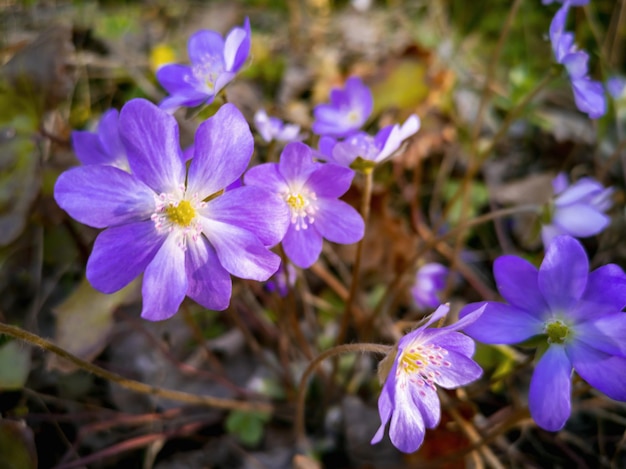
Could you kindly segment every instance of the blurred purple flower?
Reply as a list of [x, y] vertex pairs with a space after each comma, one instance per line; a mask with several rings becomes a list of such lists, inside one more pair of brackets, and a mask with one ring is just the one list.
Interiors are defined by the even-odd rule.
[[579, 50], [575, 44], [573, 34], [564, 30], [568, 12], [570, 7], [573, 3], [567, 0], [554, 16], [550, 28], [550, 38], [556, 61], [566, 67], [570, 78], [573, 90], [575, 102], [579, 110], [587, 114], [590, 118], [595, 119], [605, 115], [607, 106], [603, 87], [600, 82], [590, 79], [588, 75], [588, 54], [584, 51]]
[[359, 77], [351, 77], [346, 81], [344, 89], [333, 89], [330, 94], [330, 104], [320, 104], [314, 108], [314, 121], [312, 127], [314, 134], [325, 135], [337, 138], [344, 138], [358, 131], [364, 124], [372, 112], [373, 100], [371, 92]]
[[263, 139], [268, 143], [274, 140], [285, 142], [298, 141], [302, 140], [305, 136], [300, 131], [300, 126], [295, 124], [286, 124], [281, 120], [275, 117], [268, 116], [265, 110], [259, 109], [254, 116], [254, 123], [256, 128]]
[[570, 6], [582, 6], [588, 4], [590, 0], [542, 0], [542, 4], [547, 5], [554, 3], [555, 1], [559, 3], [563, 3], [568, 2]]
[[282, 297], [286, 297], [290, 288], [294, 286], [297, 278], [297, 272], [292, 263], [281, 263], [280, 267], [271, 279], [266, 282], [266, 289], [271, 292], [275, 291]]
[[621, 76], [613, 76], [607, 80], [606, 85], [607, 90], [609, 94], [612, 98], [616, 100], [621, 98], [626, 88], [626, 78]]
[[286, 145], [281, 155], [279, 163], [268, 163], [253, 167], [244, 175], [244, 184], [269, 189], [291, 212], [291, 221], [282, 242], [285, 253], [297, 267], [308, 268], [317, 260], [322, 250], [323, 238], [336, 243], [351, 244], [360, 240], [364, 233], [364, 223], [360, 215], [353, 207], [337, 199], [349, 189], [354, 174], [352, 170], [337, 165], [317, 163], [312, 160], [313, 151], [306, 145], [299, 142], [293, 142]]
[[173, 112], [181, 106], [192, 107], [211, 103], [219, 91], [229, 83], [244, 64], [249, 54], [251, 33], [249, 19], [245, 18], [243, 27], [235, 27], [228, 34], [225, 40], [219, 33], [209, 30], [201, 30], [192, 35], [188, 42], [188, 50], [191, 66], [175, 64], [165, 65], [158, 70], [156, 75], [157, 79], [170, 95], [161, 102], [159, 107], [169, 112]]
[[114, 166], [129, 172], [129, 166], [126, 151], [121, 141], [118, 128], [118, 118], [119, 112], [115, 109], [110, 109], [103, 114], [98, 125], [97, 132], [85, 131], [73, 131], [71, 135], [72, 145], [79, 161], [84, 165], [99, 164]]
[[364, 160], [376, 164], [381, 163], [399, 149], [404, 140], [415, 134], [420, 129], [420, 120], [416, 115], [412, 115], [401, 125], [397, 124], [388, 126], [380, 130], [375, 137], [363, 132], [359, 132], [340, 142], [330, 137], [321, 137], [319, 145], [320, 154], [329, 161], [349, 168], [359, 157]]
[[110, 166], [94, 165], [73, 168], [60, 175], [55, 186], [55, 198], [60, 206], [78, 221], [96, 228], [106, 228], [97, 238], [87, 265], [87, 278], [96, 289], [110, 294], [122, 288], [143, 272], [143, 317], [150, 320], [163, 320], [175, 314], [186, 295], [209, 309], [222, 310], [228, 306], [232, 288], [230, 275], [262, 281], [267, 280], [278, 268], [281, 259], [266, 248], [279, 242], [289, 222], [289, 212], [271, 193], [256, 187], [243, 187], [224, 192], [224, 188], [239, 178], [246, 168], [253, 151], [253, 140], [248, 124], [234, 105], [226, 104], [213, 116], [200, 125], [195, 135], [195, 154], [187, 170], [179, 145], [177, 121], [170, 115], [142, 98], [128, 101], [121, 111], [119, 121], [120, 137], [127, 151], [131, 174]]
[[443, 265], [438, 263], [426, 263], [417, 270], [415, 282], [411, 290], [411, 292], [415, 302], [419, 308], [434, 308], [441, 304], [440, 294], [444, 290], [449, 273], [449, 269]]
[[501, 256], [494, 264], [494, 274], [499, 292], [508, 303], [486, 302], [467, 305], [460, 313], [461, 317], [479, 308], [485, 308], [481, 317], [464, 330], [475, 339], [488, 344], [515, 344], [536, 336], [545, 336], [547, 349], [538, 361], [530, 383], [529, 400], [530, 414], [540, 427], [550, 431], [557, 431], [564, 426], [571, 413], [571, 376], [572, 368], [587, 382], [613, 399], [626, 400], [626, 315], [622, 311], [626, 303], [626, 276], [620, 267], [611, 263], [589, 273], [589, 262], [585, 251], [580, 242], [569, 236], [559, 236], [553, 240], [539, 269], [517, 256]]
[[547, 205], [545, 213], [545, 221], [541, 231], [543, 243], [546, 248], [557, 235], [568, 234], [575, 237], [587, 237], [600, 233], [610, 222], [610, 217], [603, 213], [611, 208], [613, 188], [605, 188], [598, 182], [592, 178], [584, 177], [569, 186], [567, 176], [563, 173], [559, 173], [553, 181], [553, 187], [556, 198]]
[[478, 364], [471, 359], [475, 348], [474, 340], [457, 331], [477, 320], [483, 311], [477, 310], [451, 325], [440, 328], [427, 329], [427, 327], [445, 316], [449, 310], [448, 305], [441, 305], [430, 317], [426, 323], [406, 335], [399, 341], [393, 363], [383, 386], [378, 402], [381, 425], [370, 443], [374, 444], [380, 442], [383, 437], [386, 425], [390, 420], [389, 433], [391, 441], [396, 448], [406, 453], [414, 452], [422, 445], [426, 428], [434, 428], [439, 424], [441, 411], [435, 384], [447, 389], [453, 389], [467, 384], [479, 378], [482, 374], [482, 370]]

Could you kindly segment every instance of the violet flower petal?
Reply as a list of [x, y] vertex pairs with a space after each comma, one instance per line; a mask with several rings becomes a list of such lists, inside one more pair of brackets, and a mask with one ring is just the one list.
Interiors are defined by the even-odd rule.
[[322, 198], [317, 201], [319, 209], [315, 216], [315, 221], [314, 226], [322, 236], [332, 242], [343, 244], [351, 244], [357, 242], [363, 237], [365, 226], [361, 215], [350, 205], [340, 200], [326, 198]]
[[393, 411], [389, 428], [389, 434], [391, 441], [396, 448], [406, 453], [410, 453], [416, 451], [421, 445], [424, 439], [425, 433], [425, 423], [419, 409], [414, 406], [409, 385], [401, 386], [401, 385], [396, 387], [394, 412]]
[[593, 80], [586, 77], [572, 79], [572, 86], [576, 105], [580, 111], [588, 114], [589, 118], [594, 119], [600, 118], [606, 113], [607, 105], [603, 87], [600, 82]]
[[538, 319], [542, 319], [548, 311], [548, 306], [544, 298], [536, 288], [538, 284], [538, 269], [527, 261], [516, 256], [500, 256], [494, 263], [493, 269], [497, 287], [499, 292], [508, 303], [534, 316]]
[[179, 144], [179, 135], [178, 124], [174, 118], [145, 99], [132, 99], [122, 108], [119, 119], [120, 135], [126, 148], [130, 167], [133, 174], [158, 193], [179, 193], [185, 180], [185, 167], [182, 162], [182, 154]]
[[223, 37], [215, 31], [209, 30], [201, 30], [191, 35], [188, 41], [188, 53], [190, 61], [194, 64], [201, 64], [207, 60], [207, 58], [218, 58], [223, 55], [225, 44]]
[[109, 164], [110, 160], [110, 156], [102, 145], [98, 134], [90, 131], [72, 131], [71, 135], [72, 147], [79, 161], [84, 165], [99, 164]]
[[576, 339], [581, 341], [594, 348], [602, 352], [614, 355], [626, 356], [626, 342], [624, 339], [626, 336], [626, 314], [621, 312], [614, 312], [611, 314], [607, 314], [584, 322], [576, 326]]
[[214, 249], [203, 236], [195, 242], [189, 242], [186, 259], [185, 268], [188, 281], [187, 295], [201, 305], [208, 309], [219, 311], [225, 310], [229, 304], [232, 291], [232, 281], [230, 275], [222, 266]]
[[542, 428], [549, 431], [558, 431], [564, 426], [571, 413], [571, 374], [572, 366], [564, 348], [558, 345], [551, 345], [537, 364], [531, 380], [529, 394], [529, 406], [531, 415], [537, 424]]
[[441, 416], [441, 407], [437, 392], [437, 391], [428, 386], [421, 387], [415, 386], [408, 386], [413, 401], [413, 405], [416, 406], [424, 422], [426, 428], [435, 428], [439, 423]]
[[174, 98], [177, 95], [184, 96], [185, 100], [206, 100], [206, 94], [199, 91], [194, 87], [194, 82], [189, 78], [193, 76], [191, 67], [185, 65], [175, 64], [169, 64], [163, 66], [157, 70], [156, 75], [157, 79], [163, 88], [172, 95], [168, 99]]
[[59, 206], [80, 222], [93, 227], [100, 228], [136, 221], [144, 220], [149, 217], [155, 208], [155, 193], [147, 186], [137, 178], [113, 166], [89, 165], [70, 169], [59, 176], [54, 188], [54, 196]]
[[243, 27], [236, 27], [231, 30], [227, 36], [224, 47], [224, 60], [227, 71], [238, 71], [243, 65], [249, 54], [251, 42], [251, 34], [249, 18], [246, 16]]
[[473, 324], [468, 325], [464, 329], [472, 338], [487, 344], [515, 344], [526, 340], [536, 335], [543, 333], [543, 321], [523, 310], [510, 305], [494, 302], [468, 304], [459, 314], [461, 318], [474, 311], [476, 307], [485, 306], [483, 313]]
[[289, 191], [289, 186], [280, 172], [278, 163], [265, 163], [251, 168], [244, 174], [244, 182], [246, 185], [262, 187], [275, 194], [285, 193]]
[[307, 186], [314, 191], [318, 198], [338, 198], [347, 192], [352, 182], [354, 175], [354, 171], [345, 167], [330, 163], [318, 166], [314, 173], [310, 175], [306, 182]]
[[165, 320], [176, 314], [182, 302], [186, 295], [188, 283], [185, 268], [185, 251], [178, 245], [176, 236], [168, 236], [145, 270], [142, 288], [143, 305], [141, 315], [144, 319], [155, 321]]
[[268, 250], [258, 238], [245, 229], [218, 221], [200, 217], [203, 232], [213, 246], [222, 265], [228, 272], [241, 278], [261, 281], [265, 281], [275, 273], [280, 264], [280, 257]]
[[445, 347], [448, 353], [444, 357], [444, 361], [450, 364], [439, 368], [440, 375], [436, 375], [433, 379], [435, 383], [444, 388], [451, 389], [473, 382], [481, 376], [483, 371], [481, 367], [469, 357], [460, 354], [455, 351], [447, 349], [446, 344], [441, 344], [442, 348]]
[[323, 236], [312, 226], [306, 229], [295, 230], [294, 224], [290, 225], [284, 238], [283, 237], [282, 245], [288, 258], [297, 266], [301, 268], [308, 268], [316, 262], [322, 250], [323, 242]]
[[196, 132], [195, 141], [195, 155], [190, 165], [187, 181], [187, 192], [191, 194], [198, 194], [201, 200], [224, 188], [242, 175], [249, 163], [253, 150], [253, 138], [248, 125], [240, 111], [233, 104], [227, 103], [220, 108], [215, 115], [201, 124]]
[[559, 236], [552, 241], [548, 247], [543, 261], [540, 267], [538, 277], [538, 285], [539, 289], [553, 311], [569, 311], [582, 296], [585, 290], [589, 269], [588, 259], [583, 247], [578, 241], [569, 236]]
[[259, 187], [247, 186], [226, 192], [208, 203], [206, 208], [200, 210], [201, 215], [226, 224], [235, 225], [249, 231], [259, 238], [264, 245], [273, 246], [277, 244], [283, 239], [290, 222], [289, 210], [284, 202], [273, 194]]
[[583, 203], [580, 203], [558, 208], [555, 212], [552, 223], [561, 228], [562, 231], [574, 237], [588, 237], [599, 233], [605, 229], [610, 223], [610, 217], [600, 212], [595, 208]]
[[617, 400], [626, 401], [626, 381], [623, 376], [626, 376], [626, 357], [609, 355], [579, 341], [577, 341], [569, 346], [567, 351], [577, 373], [592, 386], [596, 388], [611, 398]]
[[281, 174], [291, 187], [298, 185], [304, 184], [312, 173], [317, 169], [318, 163], [313, 162], [310, 148], [305, 144], [298, 142], [291, 142], [285, 146], [281, 154], [279, 163], [279, 170]]
[[114, 293], [128, 284], [145, 270], [147, 266], [152, 260], [165, 240], [165, 236], [157, 234], [152, 220], [140, 222], [127, 224], [110, 228], [99, 234], [94, 244], [92, 252], [87, 263], [86, 272], [87, 278], [93, 287], [104, 293]]

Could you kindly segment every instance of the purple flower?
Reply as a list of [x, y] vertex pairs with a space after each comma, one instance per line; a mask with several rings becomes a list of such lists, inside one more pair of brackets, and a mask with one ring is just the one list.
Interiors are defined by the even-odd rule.
[[595, 119], [605, 115], [607, 106], [603, 88], [600, 82], [590, 79], [588, 75], [588, 54], [584, 51], [579, 50], [575, 44], [573, 34], [564, 30], [567, 17], [572, 1], [566, 1], [554, 16], [550, 28], [550, 37], [554, 54], [557, 62], [565, 66], [571, 81], [576, 105], [580, 111], [587, 113], [590, 118]]
[[322, 137], [319, 144], [320, 154], [331, 162], [344, 166], [349, 167], [359, 158], [377, 164], [392, 156], [406, 139], [416, 133], [420, 126], [420, 119], [415, 115], [411, 115], [403, 125], [390, 125], [380, 130], [375, 137], [363, 132], [359, 132], [343, 141], [338, 142], [330, 137]]
[[244, 278], [264, 281], [276, 271], [281, 259], [266, 248], [278, 243], [289, 222], [289, 212], [268, 191], [255, 187], [244, 187], [223, 191], [227, 186], [239, 178], [247, 167], [253, 151], [253, 139], [247, 123], [235, 106], [226, 104], [213, 116], [200, 125], [195, 136], [195, 153], [187, 171], [179, 145], [178, 126], [173, 117], [145, 100], [133, 99], [122, 108], [119, 120], [120, 137], [127, 151], [130, 174], [112, 166], [95, 165], [76, 167], [60, 175], [55, 186], [55, 197], [59, 205], [78, 221], [96, 228], [106, 228], [97, 238], [87, 265], [87, 278], [96, 289], [109, 294], [119, 290], [143, 272], [143, 317], [150, 320], [163, 320], [175, 314], [186, 295], [209, 309], [222, 310], [228, 306], [231, 293], [231, 274]]
[[450, 308], [446, 305], [441, 305], [431, 316], [426, 323], [406, 335], [398, 342], [396, 354], [378, 400], [378, 407], [381, 420], [381, 424], [371, 443], [378, 443], [383, 437], [386, 425], [390, 420], [389, 435], [394, 446], [406, 453], [415, 452], [423, 443], [425, 428], [433, 428], [438, 425], [441, 412], [435, 384], [447, 389], [452, 389], [469, 383], [479, 378], [482, 374], [482, 370], [478, 364], [471, 359], [475, 348], [474, 340], [456, 331], [474, 322], [483, 311], [477, 310], [454, 324], [441, 328], [427, 329], [427, 327], [445, 316]]
[[613, 76], [607, 80], [606, 84], [606, 88], [609, 94], [613, 99], [617, 100], [621, 98], [626, 88], [626, 78], [621, 76]]
[[97, 132], [83, 131], [73, 131], [71, 135], [73, 148], [79, 161], [85, 165], [96, 164], [110, 165], [128, 171], [129, 167], [125, 149], [121, 141], [118, 128], [118, 111], [115, 109], [110, 109], [103, 114], [98, 125]]
[[191, 66], [175, 64], [165, 65], [158, 70], [156, 75], [157, 79], [170, 95], [161, 102], [159, 107], [169, 112], [173, 112], [181, 106], [193, 107], [211, 103], [219, 91], [231, 81], [247, 59], [250, 48], [250, 25], [247, 17], [242, 27], [235, 27], [228, 34], [225, 40], [218, 32], [207, 30], [201, 30], [191, 36], [188, 42], [188, 50]]
[[586, 381], [613, 399], [626, 400], [626, 316], [622, 311], [626, 303], [626, 276], [618, 265], [611, 264], [603, 266], [589, 273], [589, 262], [585, 251], [580, 242], [569, 236], [559, 236], [551, 242], [539, 270], [522, 258], [508, 255], [498, 258], [494, 264], [494, 275], [499, 292], [509, 304], [486, 302], [466, 306], [461, 312], [461, 317], [478, 307], [485, 307], [483, 315], [466, 329], [466, 333], [479, 341], [490, 344], [513, 344], [524, 341], [534, 336], [543, 336], [546, 340], [547, 349], [536, 365], [530, 384], [529, 403], [531, 415], [540, 427], [552, 431], [562, 429], [571, 413], [571, 376], [572, 368]]
[[297, 278], [297, 272], [292, 263], [281, 263], [281, 265], [272, 278], [266, 282], [266, 289], [271, 292], [275, 291], [282, 297], [286, 297], [290, 288], [294, 286]]
[[419, 308], [434, 308], [441, 304], [440, 294], [444, 290], [449, 273], [449, 269], [443, 265], [438, 263], [426, 263], [417, 272], [415, 282], [411, 290], [411, 292], [415, 302]]
[[254, 116], [254, 123], [256, 128], [263, 139], [268, 143], [274, 140], [286, 142], [303, 140], [304, 136], [300, 131], [300, 126], [295, 124], [287, 124], [275, 117], [269, 117], [264, 109], [259, 109]]
[[554, 200], [547, 205], [544, 215], [546, 220], [542, 227], [542, 238], [544, 246], [548, 246], [555, 237], [562, 234], [567, 234], [577, 237], [587, 237], [600, 233], [610, 222], [610, 217], [603, 213], [611, 208], [612, 203], [611, 198], [614, 188], [604, 188], [598, 181], [587, 177], [583, 178], [568, 186], [567, 176], [563, 173], [559, 173], [553, 181], [553, 186], [556, 196]]
[[351, 244], [360, 240], [364, 233], [364, 223], [358, 212], [352, 207], [338, 198], [349, 189], [354, 174], [353, 170], [332, 164], [315, 163], [312, 158], [312, 151], [306, 144], [293, 142], [286, 145], [281, 155], [279, 163], [267, 163], [251, 168], [244, 177], [244, 184], [266, 188], [290, 210], [290, 223], [282, 242], [285, 253], [294, 264], [302, 268], [308, 268], [317, 260], [321, 252], [323, 239], [342, 244]]
[[560, 3], [569, 3], [570, 6], [581, 6], [585, 5], [589, 3], [589, 0], [542, 0], [542, 4], [547, 5], [554, 3], [556, 1]]
[[344, 138], [358, 131], [364, 124], [372, 112], [373, 100], [370, 90], [358, 77], [351, 77], [346, 81], [344, 89], [332, 89], [330, 96], [330, 104], [322, 104], [315, 107], [314, 112], [314, 122], [312, 126], [313, 132], [319, 135], [325, 135], [337, 138]]

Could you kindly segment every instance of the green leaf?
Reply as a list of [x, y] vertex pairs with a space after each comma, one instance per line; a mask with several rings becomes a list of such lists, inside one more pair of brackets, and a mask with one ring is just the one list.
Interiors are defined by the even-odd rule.
[[7, 420], [0, 420], [0, 469], [37, 469], [37, 457], [32, 430], [22, 422]]
[[233, 435], [239, 439], [244, 444], [248, 446], [255, 446], [259, 444], [263, 436], [264, 430], [264, 424], [268, 421], [270, 417], [268, 413], [252, 412], [232, 411], [229, 415], [226, 421], [226, 429], [228, 433]]
[[[17, 341], [11, 341], [0, 346], [0, 390], [12, 390], [21, 389], [26, 382], [31, 366], [31, 352], [30, 348]], [[1, 450], [0, 454], [3, 454]]]

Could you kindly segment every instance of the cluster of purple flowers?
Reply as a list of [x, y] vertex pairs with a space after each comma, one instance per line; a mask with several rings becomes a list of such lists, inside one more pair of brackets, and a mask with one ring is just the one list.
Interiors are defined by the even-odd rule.
[[[351, 77], [346, 82], [345, 89], [332, 89], [331, 94], [331, 103], [318, 105], [314, 111], [315, 120], [312, 127], [313, 131], [322, 137], [319, 143], [319, 157], [330, 162], [347, 167], [366, 168], [371, 168], [392, 156], [400, 147], [403, 142], [418, 131], [420, 126], [420, 119], [415, 115], [411, 115], [403, 125], [396, 124], [387, 126], [379, 131], [374, 137], [360, 130], [371, 114], [373, 105], [373, 99], [370, 91], [358, 77]], [[354, 164], [359, 159], [365, 162], [365, 166]]]
[[[176, 313], [186, 295], [209, 309], [222, 310], [228, 306], [231, 294], [231, 274], [241, 278], [265, 281], [278, 270], [280, 258], [269, 249], [281, 242], [288, 257], [299, 267], [310, 267], [321, 254], [323, 237], [338, 243], [355, 243], [365, 234], [363, 220], [355, 209], [338, 199], [350, 186], [354, 171], [338, 165], [314, 162], [312, 150], [306, 144], [294, 142], [287, 145], [278, 164], [270, 163], [253, 168], [245, 176], [245, 186], [241, 182], [253, 152], [254, 142], [248, 123], [234, 105], [226, 104], [198, 127], [193, 146], [183, 152], [179, 147], [177, 122], [168, 112], [179, 106], [194, 106], [210, 103], [241, 67], [247, 58], [250, 45], [250, 26], [247, 18], [243, 27], [235, 27], [225, 38], [213, 31], [200, 31], [191, 37], [188, 49], [193, 66], [167, 65], [158, 71], [157, 77], [170, 94], [158, 107], [142, 99], [130, 100], [119, 113], [113, 109], [104, 114], [96, 132], [78, 131], [71, 135], [76, 153], [83, 166], [71, 169], [60, 176], [55, 187], [55, 199], [76, 220], [93, 227], [105, 229], [97, 238], [87, 265], [87, 277], [94, 287], [108, 294], [122, 288], [143, 272], [143, 317], [152, 320], [166, 319]], [[286, 126], [262, 112], [257, 114], [255, 121], [263, 138], [290, 141], [301, 137], [299, 126]]]
[[[87, 277], [93, 286], [104, 293], [116, 292], [143, 273], [143, 318], [160, 321], [175, 315], [186, 295], [210, 310], [223, 310], [229, 305], [232, 287], [231, 275], [264, 282], [277, 272], [282, 261], [271, 249], [280, 243], [291, 262], [301, 268], [310, 267], [320, 256], [324, 239], [343, 244], [357, 243], [364, 235], [364, 221], [353, 207], [339, 199], [351, 186], [355, 167], [369, 170], [394, 154], [405, 140], [420, 130], [420, 119], [412, 114], [404, 123], [384, 127], [374, 137], [360, 130], [373, 112], [372, 93], [357, 76], [347, 79], [344, 89], [332, 89], [329, 103], [315, 107], [312, 131], [321, 136], [318, 152], [298, 140], [304, 139], [299, 126], [286, 124], [260, 110], [253, 120], [262, 139], [288, 142], [276, 163], [266, 163], [248, 169], [255, 143], [246, 119], [233, 104], [225, 104], [197, 128], [193, 147], [185, 152], [180, 149], [178, 125], [171, 113], [179, 107], [209, 104], [245, 63], [250, 49], [250, 24], [246, 18], [243, 26], [232, 29], [225, 38], [212, 31], [199, 31], [188, 40], [191, 66], [167, 65], [158, 70], [157, 78], [170, 95], [158, 107], [142, 99], [129, 100], [119, 113], [113, 109], [102, 116], [97, 132], [74, 131], [72, 139], [77, 157], [83, 165], [66, 171], [58, 178], [54, 192], [58, 204], [79, 222], [101, 229], [87, 265]], [[570, 236], [595, 235], [608, 225], [611, 191], [588, 177], [568, 186], [566, 176], [560, 175], [554, 180], [555, 199], [550, 203], [542, 233], [547, 252], [539, 270], [516, 256], [502, 256], [493, 264], [498, 291], [508, 303], [484, 302], [465, 306], [457, 323], [438, 328], [427, 327], [447, 316], [449, 306], [439, 306], [449, 270], [441, 264], [429, 263], [418, 270], [412, 292], [419, 308], [438, 308], [423, 325], [404, 336], [385, 362], [390, 365], [378, 402], [381, 424], [371, 443], [381, 441], [388, 422], [391, 441], [400, 451], [413, 452], [422, 444], [426, 428], [435, 428], [441, 413], [436, 385], [449, 390], [470, 383], [483, 375], [480, 366], [472, 360], [476, 340], [492, 344], [513, 344], [538, 336], [545, 339], [545, 351], [537, 363], [529, 391], [530, 412], [539, 426], [548, 430], [562, 429], [571, 412], [570, 394], [572, 368], [586, 381], [614, 399], [626, 400], [626, 347], [622, 340], [626, 333], [626, 275], [617, 265], [606, 265], [589, 273], [589, 261], [581, 244]], [[563, 31], [569, 6], [586, 2], [566, 1], [551, 23], [550, 34], [556, 59], [568, 69], [578, 107], [592, 117], [603, 115], [605, 104], [587, 71], [588, 54], [575, 48], [572, 34]], [[295, 281], [292, 265], [283, 265], [277, 285], [281, 294]]]
[[[549, 33], [553, 51], [556, 61], [565, 67], [571, 81], [575, 102], [579, 110], [587, 114], [590, 118], [595, 119], [603, 116], [606, 112], [607, 104], [602, 83], [591, 79], [588, 70], [588, 63], [589, 55], [583, 50], [579, 50], [574, 41], [574, 34], [565, 31], [565, 25], [570, 7], [576, 5], [583, 5], [589, 2], [582, 0], [578, 1], [566, 0], [553, 18]], [[552, 3], [544, 1], [544, 3]]]

